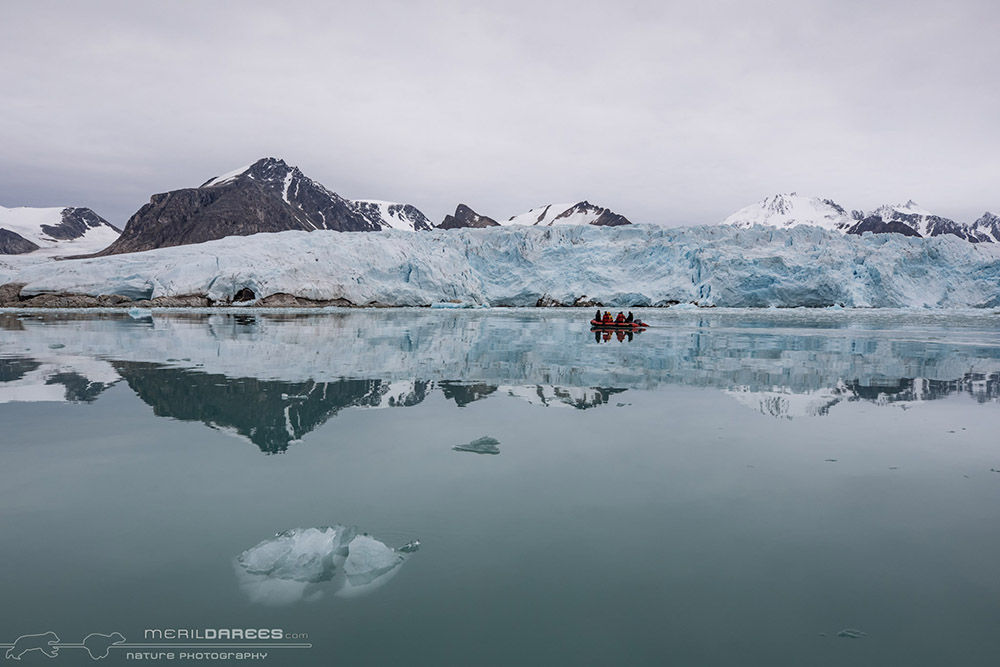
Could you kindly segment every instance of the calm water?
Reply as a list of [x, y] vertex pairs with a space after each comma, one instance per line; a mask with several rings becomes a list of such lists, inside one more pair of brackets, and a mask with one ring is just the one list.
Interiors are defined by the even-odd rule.
[[[0, 644], [16, 653], [46, 640], [18, 637], [53, 632], [58, 638], [56, 659], [26, 649], [20, 664], [85, 664], [116, 640], [99, 665], [138, 664], [136, 652], [195, 653], [208, 665], [217, 652], [268, 652], [268, 665], [994, 665], [1000, 661], [1000, 530], [1000, 313], [704, 312], [640, 312], [660, 326], [630, 338], [589, 332], [589, 311], [393, 311], [323, 313], [159, 314], [134, 318], [119, 314], [0, 313]], [[205, 630], [280, 628], [281, 641], [212, 639]], [[196, 629], [204, 640], [162, 639], [146, 630]]]

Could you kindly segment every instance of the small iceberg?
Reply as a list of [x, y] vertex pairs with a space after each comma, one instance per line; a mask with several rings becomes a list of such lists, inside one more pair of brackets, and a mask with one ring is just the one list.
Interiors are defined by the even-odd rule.
[[128, 310], [128, 315], [133, 319], [139, 320], [146, 319], [151, 319], [153, 314], [153, 310], [146, 308], [133, 307]]
[[431, 303], [430, 308], [435, 309], [466, 309], [489, 308], [489, 304], [479, 304], [467, 302], [447, 301], [449, 302], [435, 302]]
[[452, 448], [455, 451], [471, 452], [481, 454], [491, 454], [495, 455], [500, 453], [498, 440], [488, 436], [484, 436], [466, 444], [457, 445]]
[[864, 638], [866, 635], [866, 633], [860, 630], [852, 628], [842, 629], [836, 636], [843, 638], [856, 639]]
[[[410, 553], [420, 547], [417, 539], [396, 551], [375, 538], [356, 529], [339, 525], [289, 529], [261, 542], [240, 554], [234, 561], [234, 567], [240, 587], [252, 602], [274, 606], [286, 605], [305, 600], [310, 601], [320, 598], [327, 587], [333, 586], [338, 596], [356, 596], [370, 591], [389, 580]], [[342, 570], [345, 576], [337, 577], [338, 570]]]
[[411, 540], [411, 541], [399, 548], [400, 553], [410, 553], [418, 551], [421, 545], [420, 539]]

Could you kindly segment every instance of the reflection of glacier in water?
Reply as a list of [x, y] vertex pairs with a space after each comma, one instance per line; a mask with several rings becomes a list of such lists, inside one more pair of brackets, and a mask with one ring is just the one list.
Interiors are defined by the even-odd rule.
[[780, 417], [820, 416], [844, 401], [908, 404], [965, 393], [981, 403], [1000, 401], [1000, 319], [993, 313], [772, 311], [658, 311], [646, 318], [659, 324], [628, 345], [595, 344], [583, 310], [428, 311], [416, 310], [212, 314], [181, 312], [134, 319], [122, 314], [0, 313], [0, 400], [90, 400], [121, 379], [159, 415], [200, 422], [249, 440], [266, 452], [280, 452], [346, 408], [411, 407], [438, 393], [460, 408], [487, 398], [515, 398], [541, 406], [586, 409], [610, 404], [615, 393], [678, 384], [721, 389], [759, 412]]
[[303, 600], [309, 601], [317, 599], [324, 594], [324, 584], [331, 582], [338, 596], [349, 597], [369, 592], [382, 585], [394, 576], [406, 558], [405, 554], [392, 549], [373, 537], [341, 525], [313, 528], [299, 528], [284, 531], [243, 552], [236, 560], [235, 569], [240, 586], [252, 602], [271, 605], [284, 605]]

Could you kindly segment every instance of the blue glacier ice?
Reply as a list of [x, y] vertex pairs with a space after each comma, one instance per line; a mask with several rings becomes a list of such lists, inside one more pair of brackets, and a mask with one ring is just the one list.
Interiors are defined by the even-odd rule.
[[91, 259], [27, 265], [2, 277], [8, 282], [24, 283], [22, 297], [46, 293], [119, 294], [135, 298], [201, 295], [226, 304], [245, 288], [262, 298], [281, 293], [312, 300], [345, 300], [356, 305], [424, 306], [447, 303], [502, 306], [534, 306], [540, 302], [570, 304], [589, 299], [612, 307], [669, 305], [674, 303], [734, 307], [786, 307], [943, 308], [1000, 306], [1000, 244], [974, 244], [949, 235], [923, 239], [892, 234], [855, 236], [805, 225], [784, 229], [722, 225], [676, 228], [635, 225], [616, 227], [572, 226], [548, 228], [520, 227], [436, 231], [420, 233], [392, 230], [374, 233], [288, 232], [222, 239], [206, 243]]

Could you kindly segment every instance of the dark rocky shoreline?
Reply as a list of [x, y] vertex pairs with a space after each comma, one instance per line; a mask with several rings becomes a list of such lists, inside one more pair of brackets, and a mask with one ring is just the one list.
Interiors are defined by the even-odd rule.
[[[387, 308], [404, 307], [375, 301], [358, 305], [346, 299], [322, 300], [313, 300], [285, 293], [273, 294], [259, 299], [249, 298], [245, 300], [215, 301], [203, 295], [162, 296], [152, 299], [134, 300], [117, 294], [96, 296], [70, 293], [55, 293], [26, 296], [20, 293], [26, 283], [7, 283], [0, 286], [0, 308], [74, 308], [78, 309], [99, 308], [187, 308], [230, 307], [237, 309], [249, 306], [267, 308], [315, 308], [334, 307], [357, 308]], [[545, 295], [537, 300], [533, 307], [558, 308], [570, 307], [591, 308], [601, 308], [606, 305], [582, 295], [570, 303], [564, 303]], [[670, 301], [665, 303], [648, 306], [629, 306], [634, 307], [667, 307], [678, 305], [680, 301]], [[497, 307], [504, 307], [510, 304], [492, 304]], [[430, 307], [430, 303], [421, 307]]]

